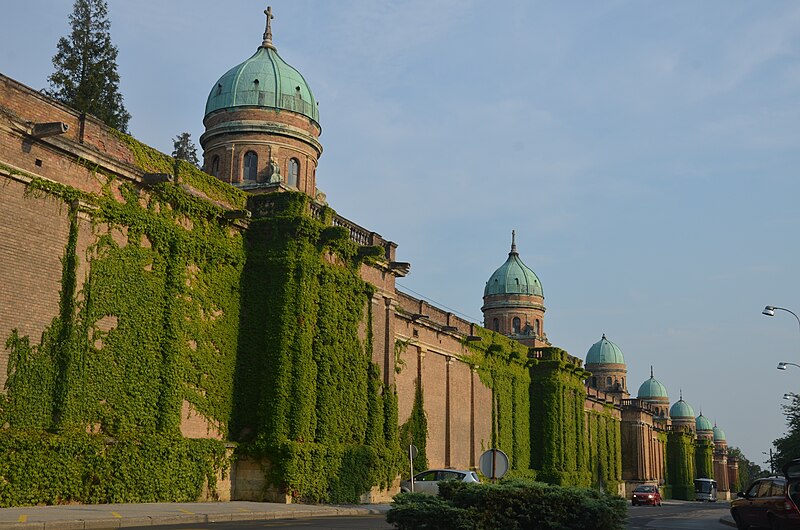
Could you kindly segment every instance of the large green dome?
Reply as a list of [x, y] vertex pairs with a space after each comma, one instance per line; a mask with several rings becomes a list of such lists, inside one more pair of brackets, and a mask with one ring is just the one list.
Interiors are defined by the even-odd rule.
[[668, 399], [668, 394], [666, 388], [661, 382], [654, 378], [651, 367], [651, 377], [643, 383], [639, 388], [637, 395], [637, 399], [641, 399], [645, 400], [657, 398], [664, 398]]
[[720, 427], [714, 426], [713, 429], [713, 437], [714, 441], [726, 441], [726, 436], [724, 432]]
[[714, 428], [712, 424], [709, 419], [702, 415], [702, 412], [696, 419], [696, 431], [713, 431]]
[[537, 276], [530, 268], [525, 265], [519, 257], [514, 240], [514, 236], [512, 234], [512, 245], [508, 258], [504, 264], [495, 271], [487, 282], [485, 287], [484, 296], [497, 295], [519, 294], [536, 295], [543, 297], [543, 292], [541, 284]]
[[208, 97], [205, 112], [206, 116], [217, 110], [248, 106], [272, 108], [295, 112], [306, 116], [319, 123], [317, 104], [309, 87], [302, 75], [279, 56], [271, 41], [271, 31], [268, 25], [262, 44], [252, 57], [229, 70], [214, 84]]
[[674, 403], [670, 409], [670, 417], [674, 419], [695, 419], [693, 408], [687, 403], [681, 398], [678, 402]]
[[586, 365], [593, 364], [624, 364], [624, 358], [622, 352], [618, 346], [607, 339], [603, 333], [601, 340], [591, 346], [587, 354], [586, 361]]

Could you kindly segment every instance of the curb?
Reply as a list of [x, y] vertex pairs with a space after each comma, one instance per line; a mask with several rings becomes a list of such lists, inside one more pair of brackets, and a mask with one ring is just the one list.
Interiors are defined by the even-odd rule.
[[184, 514], [143, 515], [114, 518], [104, 517], [91, 517], [83, 519], [64, 519], [24, 522], [0, 521], [0, 530], [99, 530], [134, 527], [157, 526], [188, 524], [199, 524], [221, 522], [252, 521], [268, 521], [272, 520], [344, 516], [385, 515], [387, 508], [349, 507], [334, 507], [307, 509], [301, 508], [282, 511], [261, 511]]
[[725, 525], [736, 528], [736, 523], [729, 517], [720, 517], [719, 522]]

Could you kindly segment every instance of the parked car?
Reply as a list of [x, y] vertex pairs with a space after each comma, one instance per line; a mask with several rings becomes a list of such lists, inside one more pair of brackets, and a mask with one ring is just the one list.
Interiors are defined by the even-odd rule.
[[[414, 493], [423, 493], [438, 494], [438, 482], [449, 480], [454, 480], [466, 482], [479, 483], [480, 479], [475, 472], [467, 470], [443, 469], [434, 469], [421, 472], [414, 477]], [[401, 482], [401, 492], [411, 492], [411, 480], [406, 480]]]
[[658, 487], [655, 485], [642, 484], [635, 488], [632, 494], [632, 505], [635, 506], [642, 504], [649, 504], [655, 506], [662, 506], [662, 499]]
[[800, 529], [800, 511], [798, 507], [800, 500], [800, 458], [787, 463], [782, 469], [784, 475], [758, 479], [751, 483], [745, 492], [738, 492], [731, 504], [731, 514], [739, 530], [745, 530], [751, 527], [764, 527], [776, 529]]

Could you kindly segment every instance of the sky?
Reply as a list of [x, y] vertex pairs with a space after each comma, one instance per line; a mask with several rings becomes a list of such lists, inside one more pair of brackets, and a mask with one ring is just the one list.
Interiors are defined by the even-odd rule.
[[[772, 319], [760, 313], [766, 304], [800, 311], [800, 249], [798, 245], [800, 180], [800, 4], [789, 1], [753, 2], [726, 0], [700, 2], [472, 0], [273, 0], [273, 40], [281, 57], [303, 74], [319, 103], [323, 150], [316, 181], [337, 213], [398, 244], [397, 260], [412, 262], [411, 273], [397, 282], [402, 290], [480, 323], [484, 283], [507, 258], [513, 228], [521, 258], [541, 278], [547, 310], [543, 327], [551, 343], [581, 358], [604, 333], [624, 351], [631, 394], [654, 372], [676, 402], [681, 391], [686, 401], [726, 431], [728, 443], [762, 466], [773, 440], [785, 434], [784, 392], [800, 392], [800, 368], [775, 369], [779, 361], [800, 363], [800, 320], [781, 310]], [[264, 29], [263, 1], [109, 0], [110, 35], [119, 52], [120, 90], [132, 119], [128, 127], [136, 138], [169, 154], [174, 136], [186, 131], [199, 140], [206, 97], [218, 78], [257, 51]], [[34, 88], [47, 88], [58, 37], [68, 35], [72, 0], [32, 0], [4, 5], [0, 72]]]

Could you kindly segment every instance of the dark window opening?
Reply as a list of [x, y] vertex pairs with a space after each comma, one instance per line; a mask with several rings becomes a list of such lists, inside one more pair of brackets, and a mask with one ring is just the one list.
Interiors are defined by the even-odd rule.
[[256, 153], [252, 151], [248, 151], [244, 156], [244, 169], [243, 180], [246, 182], [256, 182], [257, 177], [257, 173], [258, 157]]
[[516, 335], [520, 333], [520, 328], [521, 322], [519, 318], [515, 316], [512, 322], [513, 331]]
[[212, 160], [211, 169], [211, 174], [215, 177], [219, 177], [219, 156], [214, 156]]

